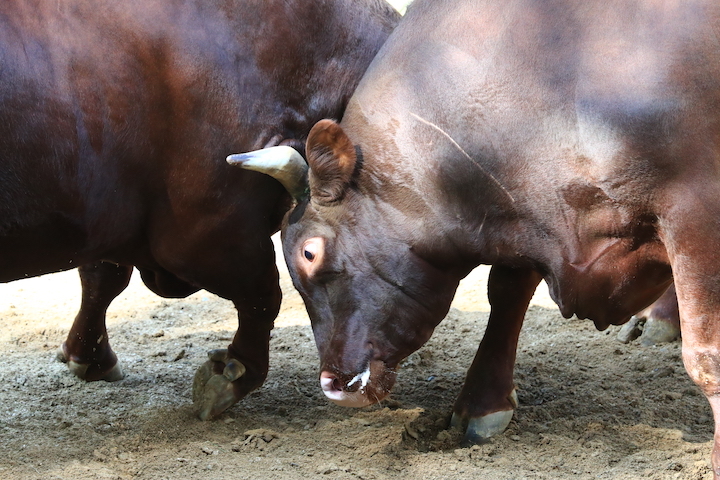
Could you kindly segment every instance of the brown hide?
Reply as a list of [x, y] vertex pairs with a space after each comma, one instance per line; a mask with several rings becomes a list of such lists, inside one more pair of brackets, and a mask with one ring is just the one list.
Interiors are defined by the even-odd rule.
[[[563, 315], [592, 319], [600, 330], [623, 321], [658, 298], [675, 279], [683, 338], [683, 358], [689, 373], [711, 402], [716, 418], [720, 416], [720, 235], [717, 223], [720, 216], [720, 5], [715, 1], [573, 0], [416, 0], [385, 45], [351, 99], [345, 117], [329, 137], [318, 132], [308, 141], [307, 151], [358, 153], [354, 174], [334, 203], [312, 198], [289, 216], [283, 229], [285, 251], [295, 284], [307, 303], [322, 358], [324, 391], [334, 400], [361, 405], [385, 397], [399, 361], [421, 346], [447, 311], [458, 281], [479, 263], [493, 264], [489, 296], [493, 307], [488, 330], [454, 408], [454, 422], [466, 428], [467, 441], [480, 441], [507, 426], [515, 404], [512, 368], [523, 313], [537, 283], [544, 277]], [[717, 479], [720, 469], [720, 445], [717, 439], [713, 463]], [[314, 249], [315, 261], [302, 254], [307, 245]], [[333, 178], [323, 158], [323, 178]]]

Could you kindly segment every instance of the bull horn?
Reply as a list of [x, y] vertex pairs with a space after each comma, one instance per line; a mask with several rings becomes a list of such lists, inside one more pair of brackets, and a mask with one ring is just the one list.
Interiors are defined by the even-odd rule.
[[281, 145], [241, 154], [234, 154], [227, 157], [227, 162], [231, 165], [266, 174], [276, 179], [282, 184], [295, 200], [299, 201], [309, 196], [308, 172], [309, 168], [304, 158], [292, 147]]

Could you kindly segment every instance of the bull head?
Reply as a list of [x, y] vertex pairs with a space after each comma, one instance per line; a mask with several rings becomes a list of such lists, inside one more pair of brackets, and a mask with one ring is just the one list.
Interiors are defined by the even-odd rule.
[[[420, 227], [416, 218], [378, 199], [392, 190], [396, 182], [389, 178], [380, 182], [377, 192], [367, 195], [358, 191], [357, 184], [369, 173], [364, 171], [355, 147], [338, 123], [325, 119], [315, 124], [308, 137], [307, 146], [309, 198], [304, 199], [287, 215], [282, 229], [284, 254], [294, 285], [303, 298], [310, 318], [321, 361], [320, 384], [326, 396], [337, 404], [358, 407], [377, 402], [386, 397], [395, 381], [397, 367], [401, 360], [423, 345], [448, 311], [459, 278], [443, 271], [428, 260], [414, 239]], [[253, 159], [253, 169], [263, 171], [256, 163], [260, 156], [249, 154]], [[274, 175], [277, 168], [273, 159], [267, 172]], [[404, 200], [415, 202], [403, 191]], [[378, 179], [377, 172], [372, 172], [373, 179]]]

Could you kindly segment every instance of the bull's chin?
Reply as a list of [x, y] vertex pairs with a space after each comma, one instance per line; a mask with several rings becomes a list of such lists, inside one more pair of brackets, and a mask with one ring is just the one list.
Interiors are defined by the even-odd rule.
[[351, 392], [353, 393], [343, 392], [336, 393], [332, 392], [324, 392], [328, 399], [337, 405], [345, 407], [361, 408], [375, 403], [381, 399], [376, 400], [376, 399], [371, 400], [366, 394], [358, 392]]

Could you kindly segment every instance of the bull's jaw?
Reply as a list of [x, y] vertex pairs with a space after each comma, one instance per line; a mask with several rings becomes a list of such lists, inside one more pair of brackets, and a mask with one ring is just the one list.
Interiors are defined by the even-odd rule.
[[370, 362], [365, 370], [348, 380], [328, 370], [323, 370], [320, 376], [320, 382], [323, 392], [329, 400], [338, 405], [348, 407], [359, 408], [378, 403], [387, 397], [394, 382], [396, 374], [395, 369], [390, 369], [381, 361], [374, 360]]

